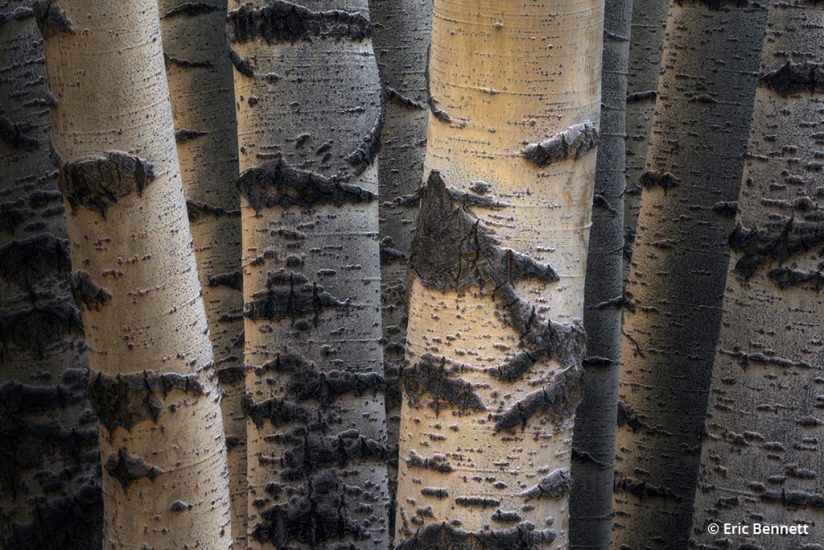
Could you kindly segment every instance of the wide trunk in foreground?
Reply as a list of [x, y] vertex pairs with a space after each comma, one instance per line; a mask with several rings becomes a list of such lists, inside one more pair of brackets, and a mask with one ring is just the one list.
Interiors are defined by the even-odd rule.
[[568, 505], [573, 417], [580, 395], [584, 341], [581, 317], [598, 132], [603, 8], [602, 1], [436, 0], [434, 12], [430, 66], [430, 115], [426, 165], [428, 174], [412, 249], [407, 362], [402, 374], [403, 392], [396, 539], [401, 548], [446, 548], [455, 544], [473, 548], [564, 547], [568, 540]]
[[39, 17], [45, 37], [48, 77], [55, 99], [53, 135], [60, 166], [59, 183], [68, 213], [68, 232], [72, 263], [71, 286], [83, 317], [91, 372], [88, 393], [98, 417], [103, 475], [104, 544], [107, 549], [139, 547], [225, 549], [231, 545], [226, 453], [216, 377], [179, 172], [156, 4], [137, 0], [66, 0], [44, 4]]

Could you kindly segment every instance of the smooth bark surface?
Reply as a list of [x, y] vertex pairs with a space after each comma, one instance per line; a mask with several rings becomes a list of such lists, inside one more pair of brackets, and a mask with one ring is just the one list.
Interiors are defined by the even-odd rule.
[[[824, 8], [810, 1], [778, 2], [771, 6], [746, 162], [738, 205], [737, 227], [730, 240], [732, 248], [721, 329], [714, 366], [692, 533], [699, 548], [725, 548], [728, 540], [772, 549], [819, 548], [824, 536], [824, 489], [821, 474], [824, 349], [824, 304], [821, 247], [824, 242], [824, 212], [820, 204], [824, 193], [821, 185], [822, 99]], [[706, 528], [709, 523], [809, 525], [810, 535], [709, 535]]]
[[85, 395], [88, 371], [81, 318], [70, 291], [70, 265], [65, 215], [49, 146], [53, 98], [47, 86], [41, 38], [31, 2], [0, 2], [0, 548], [23, 550], [82, 550], [101, 547], [102, 507], [96, 422]]
[[587, 356], [584, 365], [582, 402], [577, 409], [574, 429], [572, 475], [574, 481], [570, 504], [570, 538], [572, 548], [605, 548], [609, 546], [612, 517], [615, 440], [623, 303], [624, 229], [623, 225], [626, 157], [625, 125], [630, 22], [632, 10], [632, 0], [606, 0], [605, 7], [601, 115], [600, 130], [601, 142], [597, 154], [596, 176], [585, 288], [584, 322], [587, 338]]
[[389, 546], [386, 430], [383, 369], [376, 162], [383, 119], [383, 96], [370, 37], [372, 31], [367, 0], [305, 2], [299, 5], [279, 1], [246, 3], [229, 13], [229, 29], [236, 66], [235, 89], [239, 129], [243, 242], [243, 275], [247, 366], [245, 408], [248, 420], [249, 543], [252, 548], [385, 548]]
[[228, 454], [232, 516], [232, 537], [236, 550], [242, 550], [246, 545], [247, 488], [246, 477], [246, 421], [241, 404], [244, 393], [243, 355], [242, 280], [240, 271], [241, 239], [240, 207], [236, 184], [239, 173], [233, 75], [225, 29], [225, 22], [228, 6], [227, 0], [212, 0], [196, 3], [180, 0], [159, 0], [159, 13], [180, 168], [200, 280], [218, 377], [223, 393], [221, 404]]
[[618, 420], [614, 546], [630, 548], [681, 548], [687, 546], [700, 450], [700, 443], [728, 260], [727, 239], [734, 226], [734, 202], [738, 195], [766, 16], [766, 5], [753, 2], [712, 2], [700, 0], [681, 0], [671, 3], [647, 167], [641, 181], [644, 191], [627, 293]]
[[39, 18], [46, 41], [46, 59], [50, 86], [55, 98], [53, 138], [60, 165], [59, 183], [66, 204], [72, 265], [71, 286], [83, 316], [91, 372], [88, 393], [99, 419], [103, 480], [105, 548], [230, 548], [231, 540], [227, 463], [217, 383], [179, 171], [156, 3], [133, 0], [67, 0], [45, 4]]
[[572, 424], [580, 393], [584, 339], [581, 323], [599, 113], [603, 2], [596, 1], [435, 0], [430, 63], [430, 113], [426, 163], [427, 183], [421, 194], [421, 209], [413, 244], [406, 364], [402, 376], [403, 390], [396, 541], [400, 548], [517, 548], [563, 547], [567, 544]]
[[386, 407], [390, 458], [388, 466], [390, 491], [394, 494], [397, 483], [398, 437], [401, 404], [398, 377], [403, 364], [408, 316], [406, 311], [407, 289], [407, 268], [418, 210], [416, 193], [422, 184], [428, 114], [428, 91], [426, 83], [427, 54], [431, 37], [432, 0], [371, 0], [370, 7], [374, 29], [373, 41], [386, 100], [386, 119], [381, 139], [382, 145], [378, 158], [379, 171], [382, 313], [385, 370], [387, 382]]

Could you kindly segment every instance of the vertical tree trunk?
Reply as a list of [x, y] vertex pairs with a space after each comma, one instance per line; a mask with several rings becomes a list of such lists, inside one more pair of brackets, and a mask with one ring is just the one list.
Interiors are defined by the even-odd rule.
[[246, 333], [245, 362], [252, 368], [247, 375], [249, 517], [250, 543], [254, 548], [385, 548], [389, 545], [386, 433], [380, 301], [380, 278], [376, 158], [383, 119], [382, 91], [372, 48], [368, 1], [314, 1], [306, 5], [276, 1], [247, 3], [230, 13], [229, 27], [237, 70], [235, 85], [240, 145], [244, 307]]
[[644, 190], [627, 294], [631, 309], [625, 313], [617, 445], [614, 547], [645, 548], [685, 548], [690, 528], [702, 430], [728, 259], [727, 239], [734, 223], [732, 203], [737, 199], [767, 8], [755, 2], [717, 2], [706, 0], [678, 0], [671, 4], [647, 168], [641, 180]]
[[41, 5], [39, 20], [44, 34], [49, 81], [56, 99], [53, 134], [60, 165], [59, 183], [68, 211], [68, 231], [73, 268], [70, 284], [81, 309], [92, 372], [88, 392], [98, 417], [103, 468], [104, 538], [105, 548], [229, 548], [231, 541], [225, 441], [211, 347], [180, 180], [156, 3], [133, 0], [66, 0]]
[[225, 22], [228, 6], [227, 0], [212, 0], [196, 3], [180, 0], [159, 0], [162, 34], [180, 167], [205, 307], [218, 377], [223, 391], [221, 405], [228, 452], [232, 517], [232, 538], [238, 550], [246, 547], [247, 486], [246, 479], [246, 421], [241, 405], [244, 389], [243, 360], [242, 280], [240, 271], [241, 235], [239, 200], [236, 184], [239, 173], [236, 119], [234, 104], [233, 72], [225, 30]]
[[641, 199], [641, 176], [646, 172], [646, 161], [653, 121], [667, 16], [670, 2], [666, 0], [633, 0], [627, 83], [626, 112], [626, 191], [624, 195], [624, 225], [625, 245], [624, 282], [628, 279]]
[[397, 532], [400, 548], [446, 548], [453, 544], [475, 548], [563, 547], [567, 543], [572, 425], [582, 372], [584, 279], [598, 131], [603, 2], [436, 0], [434, 12], [430, 66], [431, 95], [426, 167], [428, 174], [412, 249], [407, 362], [402, 375], [404, 398], [401, 421]]
[[[824, 240], [821, 179], [822, 105], [824, 58], [820, 45], [824, 37], [824, 8], [812, 2], [796, 1], [771, 4], [742, 187], [738, 204], [737, 227], [730, 240], [733, 249], [712, 382], [693, 527], [698, 544], [719, 548], [725, 539], [772, 549], [812, 548], [821, 542], [824, 522], [824, 492], [821, 481], [823, 377], [824, 363], [824, 298], [820, 292], [824, 278], [820, 249]], [[712, 535], [706, 530], [710, 522], [740, 524], [808, 524], [809, 536], [753, 535], [746, 536]]]
[[0, 548], [20, 550], [83, 550], [101, 546], [102, 502], [100, 493], [97, 430], [85, 393], [88, 371], [81, 321], [69, 287], [70, 264], [63, 204], [57, 186], [57, 175], [49, 154], [51, 95], [47, 86], [42, 44], [31, 1], [0, 2]]
[[[398, 380], [404, 357], [407, 325], [406, 298], [407, 267], [418, 209], [417, 191], [421, 185], [426, 144], [428, 92], [426, 82], [426, 58], [431, 36], [432, 0], [371, 0], [370, 7], [374, 28], [373, 41], [386, 98], [386, 120], [382, 135], [382, 148], [378, 157], [379, 174], [381, 261], [381, 287], [384, 361], [388, 392], [386, 396], [387, 428], [390, 457], [388, 467], [390, 492], [394, 496], [397, 483], [398, 437], [401, 404]], [[390, 532], [394, 532], [394, 515], [390, 515]]]
[[570, 500], [570, 538], [572, 548], [608, 548], [612, 519], [614, 458], [623, 300], [624, 233], [623, 228], [626, 147], [625, 140], [625, 124], [630, 24], [633, 0], [606, 0], [605, 5], [601, 117], [600, 128], [601, 142], [597, 154], [596, 178], [585, 288], [584, 325], [587, 336], [587, 358], [584, 362], [583, 397], [576, 413], [573, 441], [574, 460], [572, 465], [573, 489]]

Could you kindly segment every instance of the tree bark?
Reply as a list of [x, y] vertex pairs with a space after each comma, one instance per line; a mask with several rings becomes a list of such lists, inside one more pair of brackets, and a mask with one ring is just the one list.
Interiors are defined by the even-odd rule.
[[641, 177], [646, 171], [646, 162], [653, 121], [667, 17], [670, 2], [663, 0], [633, 0], [627, 82], [626, 111], [626, 191], [624, 195], [624, 215], [625, 259], [623, 279], [628, 280], [641, 200]]
[[[388, 473], [390, 491], [394, 498], [397, 483], [398, 437], [401, 403], [398, 376], [403, 365], [408, 317], [406, 310], [407, 268], [418, 210], [418, 200], [411, 199], [421, 186], [426, 143], [428, 96], [426, 81], [427, 52], [431, 38], [432, 0], [371, 0], [370, 5], [374, 27], [373, 41], [385, 94], [386, 118], [381, 140], [382, 147], [378, 157], [379, 172], [381, 263], [381, 304], [384, 343], [383, 350], [387, 383], [386, 406], [389, 453]], [[394, 515], [390, 514], [390, 533], [394, 532]]]
[[585, 271], [598, 133], [603, 2], [436, 0], [434, 11], [430, 65], [431, 96], [426, 165], [427, 183], [421, 194], [421, 208], [412, 248], [407, 358], [402, 377], [404, 397], [401, 422], [397, 530], [399, 548], [447, 548], [564, 547], [568, 540], [568, 504], [573, 416], [580, 396], [584, 339], [582, 324]]
[[11, 1], [0, 4], [0, 547], [19, 550], [82, 550], [101, 546], [102, 521], [97, 428], [85, 394], [88, 370], [81, 319], [71, 295], [69, 280], [70, 265], [64, 210], [49, 147], [52, 97], [47, 85], [42, 43], [31, 2]]
[[[821, 78], [824, 59], [820, 46], [824, 35], [824, 8], [809, 1], [771, 3], [742, 186], [738, 203], [737, 227], [730, 239], [732, 249], [719, 342], [717, 346], [701, 460], [700, 483], [696, 497], [693, 535], [700, 548], [718, 548], [724, 540], [774, 549], [817, 547], [821, 540], [824, 521], [824, 492], [821, 487], [822, 383], [824, 332], [821, 322], [824, 302], [820, 291], [824, 282], [820, 252], [824, 236], [821, 177]], [[710, 535], [706, 529], [710, 522], [740, 524], [808, 524], [811, 535]]]
[[367, 0], [329, 1], [296, 4], [280, 1], [246, 3], [230, 13], [229, 28], [237, 71], [235, 84], [240, 150], [244, 301], [246, 336], [245, 361], [251, 368], [246, 378], [245, 410], [248, 420], [249, 537], [253, 548], [385, 548], [389, 545], [386, 433], [380, 299], [377, 154], [383, 120], [383, 97], [372, 45]]
[[91, 372], [88, 394], [98, 416], [103, 474], [105, 548], [230, 548], [231, 542], [226, 454], [218, 390], [178, 164], [156, 3], [131, 0], [65, 0], [41, 4], [38, 17], [44, 37], [49, 80], [56, 100], [53, 129], [55, 150], [60, 157], [59, 185], [66, 203], [72, 264], [71, 285], [83, 317]]
[[242, 296], [240, 207], [236, 184], [239, 175], [236, 118], [234, 106], [233, 72], [225, 29], [225, 21], [228, 8], [228, 0], [211, 0], [196, 3], [180, 0], [159, 0], [159, 7], [162, 35], [180, 168], [200, 280], [218, 377], [223, 393], [221, 405], [228, 452], [232, 517], [232, 539], [237, 550], [246, 548], [247, 487], [246, 478], [246, 420], [241, 404], [244, 393]]
[[600, 125], [601, 143], [597, 153], [596, 176], [585, 288], [584, 325], [587, 336], [587, 358], [584, 362], [583, 399], [577, 410], [574, 429], [572, 475], [574, 482], [570, 502], [570, 538], [572, 548], [608, 548], [612, 523], [613, 483], [615, 452], [616, 415], [617, 411], [623, 301], [624, 229], [623, 225], [626, 157], [625, 129], [629, 40], [632, 0], [606, 0], [605, 7], [601, 114]]
[[630, 309], [625, 313], [618, 423], [614, 547], [643, 548], [681, 548], [687, 546], [700, 450], [700, 444], [728, 259], [727, 239], [735, 223], [728, 204], [737, 200], [766, 16], [766, 5], [753, 2], [716, 2], [701, 0], [681, 0], [671, 3], [647, 167], [641, 181], [644, 190], [627, 294]]

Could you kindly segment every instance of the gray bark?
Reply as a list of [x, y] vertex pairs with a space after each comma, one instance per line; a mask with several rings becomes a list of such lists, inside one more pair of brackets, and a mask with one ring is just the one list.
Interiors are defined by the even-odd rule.
[[57, 173], [49, 149], [51, 126], [50, 106], [53, 100], [46, 83], [41, 36], [29, 1], [0, 2], [0, 547], [18, 550], [80, 550], [101, 546], [103, 521], [96, 422], [85, 395], [88, 367], [80, 315], [72, 297], [69, 278], [70, 267], [65, 214], [57, 183]]
[[[698, 548], [722, 548], [732, 544], [773, 549], [820, 548], [824, 535], [824, 488], [822, 484], [822, 418], [824, 354], [824, 297], [821, 293], [824, 276], [820, 250], [824, 239], [821, 175], [821, 123], [824, 25], [824, 8], [815, 2], [796, 1], [771, 4], [751, 130], [738, 204], [737, 228], [731, 238], [732, 249], [720, 336], [716, 352], [701, 460], [700, 483], [695, 502], [693, 533]], [[810, 535], [708, 534], [709, 523], [808, 525]]]
[[612, 517], [614, 457], [623, 300], [624, 233], [623, 228], [626, 147], [625, 142], [625, 126], [629, 40], [632, 0], [607, 0], [605, 4], [604, 43], [602, 59], [601, 142], [597, 154], [596, 175], [585, 290], [584, 325], [587, 335], [587, 358], [584, 362], [583, 399], [577, 410], [573, 436], [572, 475], [574, 482], [570, 500], [570, 543], [572, 548], [605, 548], [609, 546]]
[[671, 3], [647, 167], [641, 181], [644, 191], [627, 294], [631, 309], [625, 313], [617, 447], [614, 546], [625, 545], [630, 548], [683, 548], [689, 536], [702, 430], [728, 260], [727, 240], [735, 222], [724, 205], [737, 200], [766, 16], [766, 5], [755, 2], [713, 2], [701, 0], [681, 0]]

